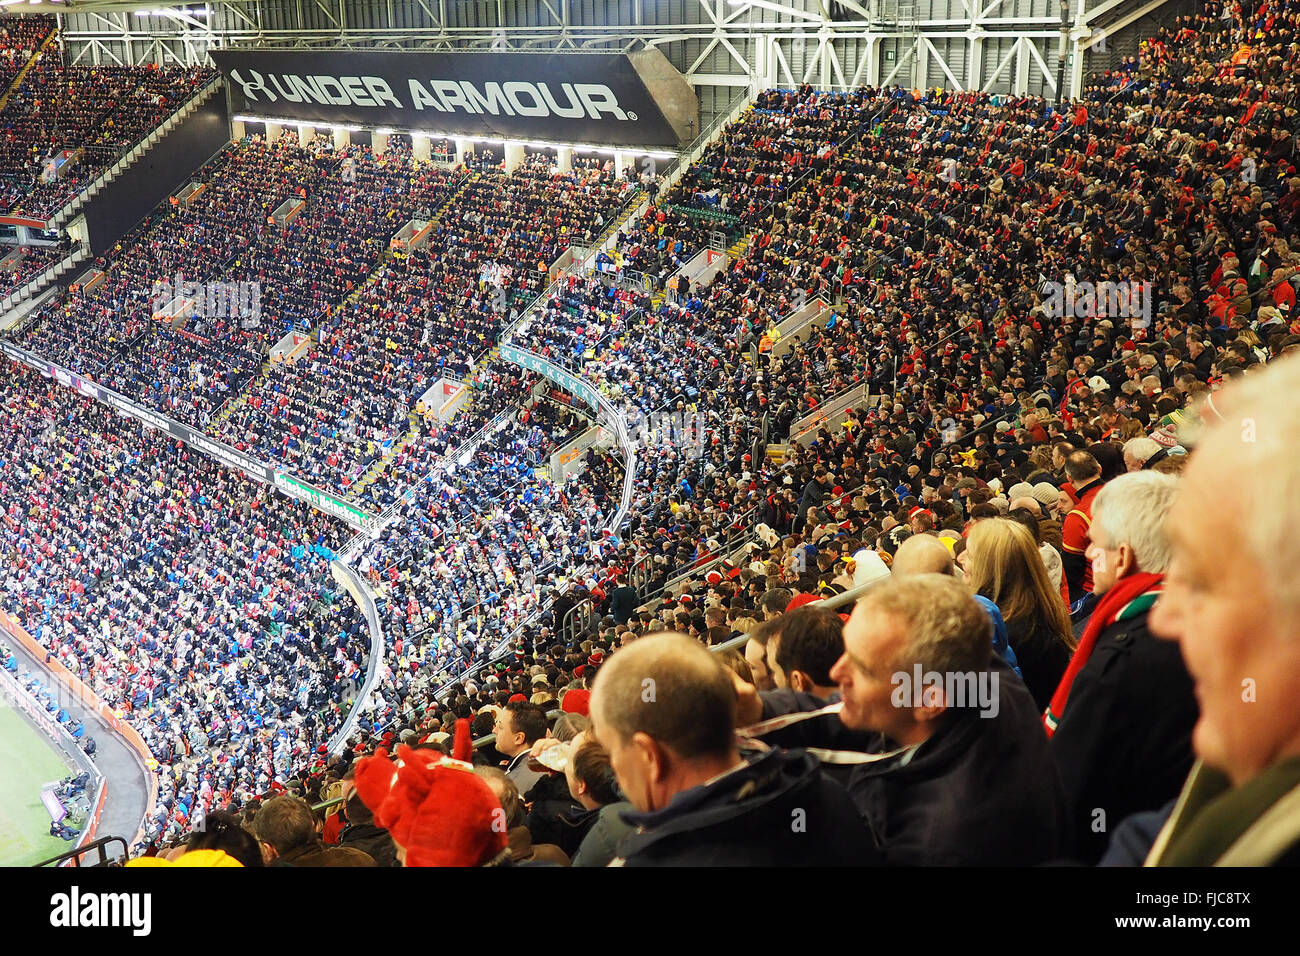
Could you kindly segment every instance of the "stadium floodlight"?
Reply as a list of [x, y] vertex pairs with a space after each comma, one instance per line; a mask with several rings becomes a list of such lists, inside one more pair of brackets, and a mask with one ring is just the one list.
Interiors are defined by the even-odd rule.
[[513, 145], [535, 148], [567, 148], [579, 152], [602, 153], [611, 155], [622, 153], [640, 156], [648, 156], [658, 159], [673, 159], [677, 157], [676, 153], [659, 150], [647, 150], [636, 147], [608, 147], [589, 144], [577, 144], [547, 141], [487, 138], [473, 137], [474, 142], [499, 143], [504, 146]]
[[727, 0], [727, 5], [735, 7], [756, 7], [816, 22], [822, 22], [824, 18], [818, 15], [796, 9], [768, 0]]

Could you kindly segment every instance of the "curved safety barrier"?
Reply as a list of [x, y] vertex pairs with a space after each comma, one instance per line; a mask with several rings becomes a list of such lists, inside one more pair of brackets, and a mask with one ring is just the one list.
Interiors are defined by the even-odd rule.
[[[144, 823], [153, 813], [158, 798], [158, 782], [155, 770], [158, 764], [142, 737], [126, 720], [95, 694], [74, 674], [29, 635], [16, 619], [0, 610], [0, 627], [11, 640], [20, 645], [35, 659], [41, 662], [51, 678], [61, 684], [71, 697], [92, 711], [107, 725], [110, 730], [124, 741], [139, 760], [148, 784], [148, 793], [145, 812], [140, 827], [130, 842], [133, 846], [144, 835]], [[101, 788], [93, 818], [97, 821], [105, 802], [106, 790]]]

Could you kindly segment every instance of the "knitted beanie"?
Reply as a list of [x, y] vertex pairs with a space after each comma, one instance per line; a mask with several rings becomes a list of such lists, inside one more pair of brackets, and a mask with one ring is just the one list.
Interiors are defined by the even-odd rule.
[[389, 830], [396, 844], [405, 849], [405, 866], [480, 866], [495, 863], [507, 852], [507, 829], [501, 805], [488, 785], [474, 773], [470, 764], [432, 752], [399, 745], [394, 762], [382, 748], [373, 756], [358, 761], [355, 777], [356, 789], [378, 825]]

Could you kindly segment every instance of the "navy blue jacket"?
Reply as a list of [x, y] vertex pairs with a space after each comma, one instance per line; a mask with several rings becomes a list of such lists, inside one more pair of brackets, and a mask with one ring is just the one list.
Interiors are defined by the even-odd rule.
[[[998, 674], [998, 704], [996, 716], [983, 717], [978, 709], [951, 710], [941, 718], [941, 727], [903, 764], [897, 759], [865, 764], [825, 764], [827, 771], [843, 783], [889, 865], [1034, 865], [1056, 860], [1065, 848], [1065, 794], [1034, 699], [1024, 684], [1002, 660], [994, 658], [992, 672]], [[848, 730], [836, 714], [806, 720], [764, 736], [766, 743], [874, 753], [894, 748], [882, 735]], [[823, 704], [813, 697], [788, 691], [763, 692], [764, 717], [816, 709]]]
[[618, 851], [626, 866], [867, 866], [882, 862], [848, 795], [840, 785], [823, 774], [817, 760], [805, 752], [774, 749], [748, 758], [742, 767], [707, 785], [695, 787], [676, 795], [664, 809], [647, 813], [623, 812], [622, 819], [640, 829], [619, 842]]
[[1062, 718], [1050, 745], [1069, 799], [1069, 828], [1073, 835], [1072, 858], [1092, 865], [1106, 852], [1109, 836], [1119, 822], [1134, 814], [1157, 809], [1178, 795], [1193, 765], [1192, 732], [1199, 714], [1193, 685], [1176, 642], [1156, 638], [1148, 629], [1148, 613], [1113, 623], [1099, 634], [1094, 650], [1074, 681]]

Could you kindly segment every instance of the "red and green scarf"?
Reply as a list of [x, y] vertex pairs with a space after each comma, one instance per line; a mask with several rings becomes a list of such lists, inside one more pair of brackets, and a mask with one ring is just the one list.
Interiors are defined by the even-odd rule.
[[1162, 593], [1164, 575], [1140, 572], [1126, 577], [1115, 583], [1099, 601], [1088, 621], [1078, 645], [1043, 717], [1044, 724], [1049, 737], [1053, 735], [1062, 718], [1074, 680], [1090, 658], [1100, 634], [1113, 623], [1135, 617], [1148, 611]]

